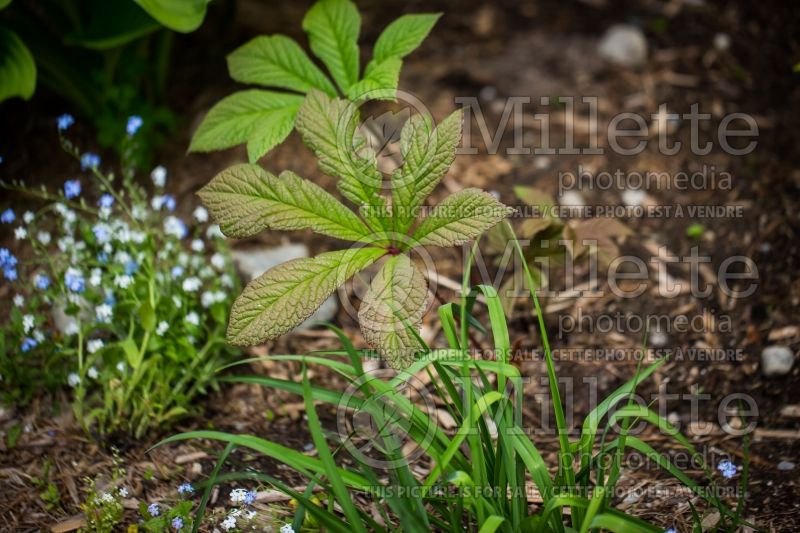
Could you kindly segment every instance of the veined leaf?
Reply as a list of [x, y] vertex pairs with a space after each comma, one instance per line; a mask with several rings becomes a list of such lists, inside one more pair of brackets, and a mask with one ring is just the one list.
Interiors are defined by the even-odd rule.
[[164, 26], [175, 31], [186, 33], [196, 30], [202, 23], [206, 14], [206, 7], [209, 0], [133, 0], [139, 5], [151, 16]]
[[297, 113], [296, 127], [307, 146], [317, 155], [322, 172], [341, 179], [336, 185], [344, 196], [360, 207], [366, 207], [365, 219], [375, 221], [379, 227], [379, 214], [385, 207], [385, 201], [379, 193], [382, 185], [382, 176], [379, 170], [373, 153], [363, 154], [364, 150], [356, 150], [364, 144], [364, 140], [356, 135], [359, 118], [356, 106], [348, 101], [328, 97], [320, 91], [311, 90]]
[[347, 92], [349, 87], [358, 80], [359, 62], [359, 50], [357, 42], [360, 30], [360, 15], [355, 5], [349, 0], [319, 0], [306, 14], [302, 23], [303, 28], [309, 36], [310, 47], [315, 55], [326, 65], [338, 86], [343, 93]]
[[26, 100], [32, 96], [36, 86], [36, 67], [32, 54], [16, 33], [0, 25], [0, 102], [8, 98], [18, 96]]
[[267, 229], [296, 230], [309, 228], [322, 234], [343, 239], [357, 241], [370, 235], [370, 231], [357, 216], [321, 187], [288, 171], [276, 177], [254, 164], [241, 164], [230, 167], [219, 174], [198, 193], [203, 202], [207, 206], [225, 234], [232, 237], [248, 237]]
[[394, 369], [406, 369], [414, 360], [414, 356], [422, 347], [413, 332], [419, 331], [430, 297], [425, 277], [406, 254], [400, 254], [389, 259], [383, 264], [365, 296], [358, 313], [359, 322], [364, 338], [372, 347], [376, 348]]
[[285, 138], [291, 131], [294, 118], [302, 101], [302, 96], [254, 89], [237, 92], [225, 98], [212, 107], [194, 134], [189, 149], [191, 151], [207, 151], [228, 148], [248, 141], [248, 157], [253, 162]]
[[392, 175], [392, 192], [393, 212], [395, 219], [395, 231], [405, 233], [415, 218], [417, 209], [441, 180], [455, 158], [455, 150], [461, 137], [462, 111], [456, 111], [445, 119], [439, 126], [434, 129], [430, 118], [423, 115], [413, 115], [403, 128], [401, 136], [401, 149], [405, 163]]
[[227, 335], [229, 341], [236, 345], [254, 345], [288, 332], [310, 316], [334, 290], [355, 274], [386, 253], [385, 249], [369, 248], [354, 248], [321, 254], [313, 258], [303, 258], [289, 261], [271, 269], [249, 283], [232, 307]]
[[[403, 15], [388, 25], [381, 34], [376, 42], [371, 63], [377, 65], [391, 57], [403, 58], [416, 49], [427, 36], [441, 15], [442, 14], [417, 14]], [[370, 73], [369, 65], [366, 72]]]
[[390, 57], [375, 66], [366, 72], [364, 78], [351, 86], [347, 92], [347, 96], [351, 101], [368, 100], [395, 100], [400, 71], [402, 66], [402, 60], [397, 57]]
[[233, 79], [243, 83], [251, 83], [288, 89], [304, 93], [313, 88], [319, 89], [332, 96], [336, 96], [336, 89], [327, 77], [309, 58], [301, 47], [291, 38], [281, 35], [257, 37], [235, 50], [227, 58], [229, 73]]
[[451, 195], [435, 207], [414, 232], [413, 239], [419, 245], [433, 245], [445, 247], [462, 244], [478, 236], [512, 213], [513, 209], [503, 204], [491, 195], [476, 188], [468, 188]]

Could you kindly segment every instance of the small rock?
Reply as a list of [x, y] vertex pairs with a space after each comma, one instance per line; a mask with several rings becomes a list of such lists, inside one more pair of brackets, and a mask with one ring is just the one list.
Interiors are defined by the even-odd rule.
[[789, 471], [794, 470], [795, 466], [796, 466], [794, 462], [788, 461], [781, 461], [777, 466], [778, 470], [783, 471]]
[[[287, 261], [295, 259], [309, 257], [309, 249], [303, 244], [294, 244], [290, 243], [276, 247], [268, 247], [252, 248], [241, 250], [234, 250], [232, 254], [233, 262], [245, 281], [248, 282], [259, 276], [268, 270]], [[310, 329], [317, 322], [333, 320], [338, 312], [338, 305], [335, 294], [324, 301], [320, 308], [305, 321], [295, 328], [295, 331]]]
[[647, 197], [647, 193], [643, 190], [639, 189], [626, 189], [622, 194], [622, 199], [623, 203], [627, 206], [636, 207], [641, 206]]
[[794, 354], [788, 347], [780, 345], [767, 346], [762, 352], [761, 360], [761, 367], [762, 373], [766, 376], [782, 376], [787, 374], [791, 371], [794, 361]]
[[578, 192], [571, 190], [567, 190], [558, 199], [561, 206], [567, 207], [584, 207], [586, 203], [582, 195]]
[[649, 338], [649, 342], [653, 347], [660, 348], [666, 346], [669, 341], [669, 337], [664, 331], [656, 330], [651, 332]]
[[727, 51], [730, 47], [731, 39], [729, 35], [725, 33], [717, 33], [714, 37], [713, 43], [715, 48], [721, 52]]
[[606, 31], [599, 44], [599, 53], [602, 58], [614, 64], [630, 68], [637, 68], [643, 66], [647, 58], [648, 50], [647, 41], [643, 33], [639, 28], [629, 25], [614, 25]]

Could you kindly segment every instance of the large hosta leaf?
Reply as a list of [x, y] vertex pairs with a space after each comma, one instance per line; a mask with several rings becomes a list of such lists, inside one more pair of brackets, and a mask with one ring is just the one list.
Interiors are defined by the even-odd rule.
[[287, 137], [293, 128], [295, 115], [303, 100], [301, 96], [255, 89], [237, 92], [225, 98], [212, 107], [193, 136], [189, 150], [202, 152], [227, 148], [247, 142], [249, 161], [254, 162]]
[[403, 165], [395, 171], [392, 177], [392, 197], [396, 227], [396, 231], [404, 233], [416, 216], [417, 209], [441, 180], [454, 160], [456, 147], [461, 137], [462, 111], [456, 111], [445, 119], [438, 127], [433, 128], [430, 117], [423, 115], [414, 115], [404, 126], [401, 137], [401, 149], [404, 161]]
[[335, 198], [316, 184], [287, 171], [276, 177], [258, 166], [250, 164], [239, 164], [231, 167], [221, 172], [198, 193], [225, 235], [238, 238], [251, 236], [267, 229], [297, 230], [309, 228], [318, 233], [343, 239], [356, 241], [369, 237], [370, 231], [358, 217]]
[[336, 96], [336, 89], [327, 77], [309, 58], [304, 51], [294, 40], [282, 35], [256, 37], [230, 54], [227, 59], [229, 71], [232, 78], [243, 83], [251, 83], [288, 89], [305, 93], [312, 88], [317, 88], [332, 96]]
[[32, 54], [16, 33], [0, 25], [0, 102], [8, 98], [17, 96], [27, 100], [33, 95], [36, 83], [36, 68]]
[[330, 98], [320, 91], [312, 90], [307, 96], [296, 116], [296, 127], [307, 146], [318, 156], [321, 170], [330, 176], [339, 177], [338, 188], [345, 197], [360, 207], [368, 207], [364, 217], [377, 223], [379, 219], [377, 215], [386, 203], [379, 194], [382, 184], [382, 175], [378, 169], [374, 154], [357, 152], [356, 148], [363, 145], [363, 139], [356, 137], [356, 131], [359, 121], [358, 111], [355, 105], [343, 99]]
[[327, 67], [342, 92], [346, 92], [349, 87], [358, 80], [359, 62], [359, 50], [357, 42], [360, 29], [360, 15], [355, 5], [350, 0], [320, 0], [308, 11], [303, 20], [302, 27], [308, 33], [310, 46], [313, 52]]
[[404, 369], [413, 363], [415, 355], [422, 347], [415, 333], [419, 331], [430, 297], [425, 277], [406, 254], [390, 257], [383, 265], [371, 284], [361, 305], [358, 316], [363, 336], [370, 345], [377, 349], [393, 368]]
[[356, 273], [369, 265], [387, 252], [382, 248], [352, 248], [347, 250], [324, 253], [312, 258], [305, 258], [289, 261], [271, 269], [247, 285], [232, 307], [227, 335], [230, 342], [237, 345], [254, 345], [288, 332], [310, 316], [332, 292]]
[[413, 235], [413, 240], [419, 245], [433, 245], [445, 247], [462, 244], [478, 236], [512, 213], [513, 209], [501, 203], [492, 195], [475, 188], [468, 188], [453, 194], [432, 209], [430, 213], [416, 229]]

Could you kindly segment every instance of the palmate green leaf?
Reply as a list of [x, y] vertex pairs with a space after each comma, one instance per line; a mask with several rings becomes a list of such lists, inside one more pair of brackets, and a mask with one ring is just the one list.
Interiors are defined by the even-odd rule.
[[309, 58], [301, 47], [292, 39], [283, 35], [258, 36], [237, 49], [227, 57], [229, 73], [234, 80], [244, 83], [250, 83], [283, 88], [304, 93], [313, 88], [321, 90], [331, 96], [336, 96], [336, 89], [328, 78]]
[[6, 99], [17, 96], [27, 100], [33, 95], [36, 83], [36, 67], [32, 54], [16, 33], [0, 25], [0, 102]]
[[151, 16], [160, 23], [168, 28], [178, 32], [187, 33], [194, 31], [202, 24], [206, 14], [206, 6], [210, 0], [133, 0], [140, 6]]
[[[370, 64], [373, 68], [387, 59], [394, 57], [403, 58], [419, 47], [421, 43], [427, 36], [441, 15], [439, 12], [429, 14], [417, 14], [403, 15], [388, 25], [378, 38], [374, 47], [373, 58]], [[368, 65], [366, 72], [370, 72], [370, 66]]]
[[302, 23], [303, 30], [309, 35], [309, 44], [314, 54], [325, 64], [341, 91], [345, 94], [349, 87], [358, 80], [359, 64], [359, 50], [357, 42], [360, 30], [360, 15], [355, 5], [350, 0], [319, 0], [306, 14]]
[[232, 307], [227, 335], [229, 341], [236, 345], [254, 345], [279, 336], [290, 331], [313, 313], [333, 291], [356, 273], [369, 265], [386, 253], [385, 249], [368, 247], [364, 248], [354, 248], [321, 254], [313, 258], [305, 258], [289, 261], [271, 269], [249, 283]]
[[417, 245], [433, 245], [445, 247], [463, 244], [475, 238], [514, 212], [513, 208], [504, 205], [490, 194], [475, 188], [468, 188], [451, 195], [432, 209], [430, 213], [415, 230], [412, 239]]
[[424, 275], [406, 254], [390, 257], [383, 265], [371, 284], [365, 296], [358, 313], [359, 322], [365, 341], [377, 350], [394, 369], [403, 370], [413, 363], [415, 354], [423, 348], [415, 334], [420, 329], [423, 317], [431, 298]]
[[267, 229], [292, 230], [311, 229], [318, 233], [347, 240], [357, 241], [369, 237], [370, 231], [357, 216], [321, 187], [288, 171], [276, 177], [258, 166], [251, 164], [241, 164], [230, 167], [219, 174], [200, 190], [198, 194], [225, 235], [236, 238], [249, 237]]
[[382, 62], [372, 69], [366, 72], [364, 78], [354, 84], [347, 90], [347, 98], [353, 101], [382, 100], [395, 100], [400, 71], [402, 67], [402, 60], [396, 57], [392, 57]]
[[401, 132], [401, 151], [405, 162], [392, 174], [392, 197], [395, 231], [405, 233], [417, 215], [416, 211], [445, 175], [455, 157], [455, 150], [461, 138], [462, 113], [459, 109], [444, 120], [434, 129], [430, 117], [422, 115], [413, 115], [408, 121]]
[[356, 129], [359, 123], [358, 111], [355, 105], [345, 100], [330, 98], [320, 91], [311, 90], [297, 113], [296, 127], [306, 145], [317, 155], [321, 170], [331, 176], [341, 178], [337, 185], [343, 196], [359, 206], [368, 208], [364, 215], [367, 220], [373, 222], [376, 227], [381, 227], [379, 214], [385, 206], [385, 201], [379, 193], [382, 186], [382, 175], [378, 169], [374, 154], [357, 153], [355, 147], [363, 144], [363, 139], [356, 137]]
[[212, 107], [199, 126], [192, 139], [189, 151], [202, 152], [228, 148], [246, 142], [248, 143], [248, 158], [253, 163], [276, 145], [283, 141], [293, 129], [295, 115], [303, 100], [301, 96], [262, 90], [253, 89], [237, 92], [225, 98]]

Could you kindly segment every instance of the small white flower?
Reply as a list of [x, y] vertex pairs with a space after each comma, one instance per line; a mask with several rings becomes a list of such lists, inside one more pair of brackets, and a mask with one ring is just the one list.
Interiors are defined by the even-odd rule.
[[109, 493], [107, 492], [103, 492], [100, 497], [101, 502], [110, 503], [114, 501], [114, 497]]
[[101, 285], [102, 281], [102, 269], [96, 268], [91, 271], [89, 281], [90, 285], [97, 287]]
[[210, 239], [215, 238], [223, 238], [225, 237], [220, 228], [219, 224], [213, 224], [208, 227], [206, 233], [206, 237]]
[[228, 274], [224, 274], [220, 279], [221, 283], [224, 287], [231, 288], [233, 287], [233, 278]]
[[294, 529], [293, 529], [292, 525], [287, 523], [280, 527], [280, 533], [295, 533]]
[[159, 322], [156, 329], [156, 333], [158, 336], [162, 336], [167, 332], [169, 328], [169, 324], [165, 321], [160, 321], [162, 322]]
[[27, 236], [27, 229], [21, 226], [20, 226], [16, 228], [15, 227], [14, 234], [16, 239], [19, 240], [23, 240], [28, 237]]
[[23, 215], [23, 220], [26, 224], [30, 224], [34, 219], [35, 217], [34, 213], [30, 211], [26, 211]]
[[118, 491], [119, 495], [123, 498], [128, 496], [128, 491], [126, 487], [120, 487]]
[[25, 300], [23, 296], [20, 294], [16, 294], [13, 298], [13, 302], [17, 307], [21, 308], [24, 304]]
[[47, 245], [51, 242], [51, 236], [49, 232], [45, 231], [39, 231], [37, 234], [37, 238], [41, 244], [46, 246]]
[[76, 321], [71, 321], [65, 328], [64, 332], [67, 336], [71, 336], [76, 335], [79, 333], [79, 327]]
[[164, 201], [164, 196], [160, 195], [155, 195], [151, 200], [151, 204], [150, 202], [151, 207], [154, 211], [158, 211], [163, 207]]
[[27, 334], [35, 327], [35, 321], [34, 316], [30, 314], [23, 315], [23, 325], [24, 333]]
[[188, 323], [192, 325], [197, 326], [199, 325], [200, 321], [199, 315], [194, 310], [186, 315], [185, 320]]
[[194, 239], [191, 243], [191, 248], [193, 251], [198, 252], [198, 253], [203, 251], [205, 247], [204, 242], [200, 239]]
[[159, 165], [152, 170], [151, 174], [151, 178], [155, 186], [161, 188], [165, 186], [167, 175], [167, 171], [165, 167]]
[[78, 374], [73, 372], [69, 374], [67, 380], [70, 387], [77, 387], [80, 383], [80, 378]]
[[196, 221], [200, 223], [204, 223], [208, 221], [208, 212], [203, 206], [199, 206], [193, 211], [193, 215]]
[[132, 241], [137, 244], [141, 244], [146, 240], [147, 236], [146, 232], [140, 231], [133, 231], [129, 233]]
[[214, 271], [211, 267], [205, 266], [198, 272], [198, 273], [201, 278], [206, 279], [216, 276]]
[[201, 302], [204, 307], [208, 308], [215, 303], [224, 301], [226, 297], [225, 293], [221, 291], [213, 291], [215, 292], [205, 291], [201, 296]]
[[186, 226], [182, 220], [174, 216], [169, 216], [164, 219], [163, 227], [166, 234], [174, 236], [180, 239], [184, 238], [188, 232]]
[[95, 311], [98, 321], [105, 323], [110, 321], [113, 315], [113, 308], [108, 304], [104, 303], [96, 307]]
[[245, 515], [247, 520], [253, 520], [257, 514], [257, 512], [253, 510], [248, 510]]
[[173, 295], [172, 299], [174, 304], [176, 308], [181, 308], [182, 306], [182, 302], [179, 296], [175, 295]]
[[112, 212], [112, 209], [108, 207], [101, 207], [98, 214], [99, 218], [103, 220], [107, 220], [109, 219]]
[[92, 339], [87, 342], [87, 350], [89, 354], [93, 354], [104, 347], [104, 341], [100, 339]]
[[248, 491], [245, 489], [238, 488], [234, 489], [230, 492], [230, 498], [231, 502], [236, 503], [240, 503], [244, 502]]
[[132, 260], [131, 255], [126, 252], [121, 250], [116, 253], [114, 257], [114, 261], [119, 264], [123, 264], [123, 265], [131, 261]]
[[57, 243], [59, 249], [62, 253], [66, 253], [71, 250], [74, 246], [75, 242], [73, 238], [69, 236], [66, 236], [59, 239]]
[[236, 521], [235, 517], [229, 516], [224, 520], [222, 521], [221, 526], [224, 530], [228, 531], [236, 527]]
[[43, 342], [45, 338], [44, 334], [39, 330], [35, 330], [33, 334], [33, 338], [39, 343]]
[[195, 277], [189, 277], [184, 280], [182, 284], [183, 290], [187, 292], [195, 292], [202, 286], [202, 282], [199, 278]]
[[93, 366], [88, 369], [87, 373], [88, 377], [92, 379], [96, 379], [99, 375], [97, 369]]
[[117, 362], [116, 368], [120, 373], [124, 373], [126, 369], [126, 364], [123, 362], [119, 362], [118, 364]]
[[225, 257], [221, 253], [217, 252], [212, 255], [210, 259], [210, 263], [218, 270], [223, 270], [226, 264]]
[[134, 219], [139, 220], [139, 221], [144, 220], [147, 216], [147, 211], [145, 206], [141, 204], [137, 204], [132, 207], [131, 213]]
[[114, 279], [114, 284], [118, 287], [124, 289], [128, 288], [133, 282], [133, 277], [129, 275], [117, 275]]

